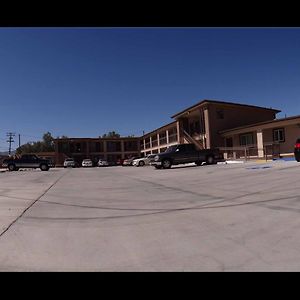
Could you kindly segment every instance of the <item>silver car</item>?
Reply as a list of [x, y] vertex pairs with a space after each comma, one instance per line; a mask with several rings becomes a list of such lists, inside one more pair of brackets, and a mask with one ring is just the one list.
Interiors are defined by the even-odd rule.
[[84, 159], [82, 162], [82, 167], [93, 167], [93, 164], [91, 159]]
[[100, 159], [99, 158], [98, 164], [97, 162], [98, 167], [109, 166], [109, 164], [106, 160]]
[[64, 164], [64, 168], [70, 167], [75, 168], [76, 164], [73, 158], [67, 158], [66, 160], [65, 158]]
[[135, 166], [140, 167], [138, 166], [142, 166], [149, 165], [153, 160], [154, 162], [154, 156], [155, 158], [156, 154], [150, 154], [145, 157], [133, 160], [133, 161], [132, 165]]

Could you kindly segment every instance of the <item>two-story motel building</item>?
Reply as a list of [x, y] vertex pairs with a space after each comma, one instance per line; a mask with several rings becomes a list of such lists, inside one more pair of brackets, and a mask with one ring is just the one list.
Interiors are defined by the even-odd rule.
[[225, 157], [229, 156], [235, 158], [241, 157], [246, 149], [249, 157], [264, 158], [266, 154], [278, 153], [282, 155], [292, 155], [295, 141], [300, 135], [300, 116], [291, 117], [277, 120], [275, 115], [281, 111], [276, 109], [215, 100], [203, 100], [198, 103], [172, 116], [173, 121], [140, 137], [132, 138], [80, 138], [56, 139], [55, 157], [57, 165], [61, 165], [65, 157], [72, 157], [79, 161], [85, 158], [97, 159], [102, 158], [112, 161], [125, 158], [163, 152], [169, 146], [181, 143], [194, 143], [199, 149], [208, 148], [220, 148], [224, 153]]

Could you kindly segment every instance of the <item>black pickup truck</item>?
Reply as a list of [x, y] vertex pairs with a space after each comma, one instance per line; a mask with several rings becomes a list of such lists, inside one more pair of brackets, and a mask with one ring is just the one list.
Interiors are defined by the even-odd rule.
[[18, 168], [39, 168], [43, 171], [48, 171], [52, 164], [49, 160], [43, 159], [35, 155], [24, 154], [19, 158], [9, 158], [4, 160], [2, 164], [3, 167], [7, 167], [10, 171], [16, 171], [20, 169]]
[[217, 149], [209, 149], [197, 150], [194, 144], [178, 144], [180, 145], [175, 145], [168, 148], [165, 152], [158, 154], [154, 157], [154, 162], [150, 163], [158, 169], [162, 168], [167, 169], [174, 165], [189, 163], [195, 163], [200, 166], [204, 162], [207, 164], [213, 164], [223, 159], [222, 155], [221, 155]]

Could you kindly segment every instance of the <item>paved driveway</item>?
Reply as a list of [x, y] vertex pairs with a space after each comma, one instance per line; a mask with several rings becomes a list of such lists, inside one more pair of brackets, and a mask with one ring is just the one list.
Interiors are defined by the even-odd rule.
[[277, 162], [266, 164], [248, 163], [244, 164], [204, 166], [198, 167], [175, 167], [169, 170], [156, 170], [151, 167], [138, 168], [134, 167], [120, 167], [81, 169], [51, 169], [48, 173], [37, 170], [0, 173], [0, 271], [292, 271], [300, 271], [300, 185], [299, 181], [300, 165], [295, 162]]

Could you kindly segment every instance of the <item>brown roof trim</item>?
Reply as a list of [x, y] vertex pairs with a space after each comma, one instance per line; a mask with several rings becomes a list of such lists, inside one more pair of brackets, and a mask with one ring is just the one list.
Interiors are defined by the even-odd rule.
[[180, 112], [172, 116], [172, 118], [173, 118], [182, 114], [190, 110], [207, 103], [218, 104], [230, 105], [246, 107], [260, 109], [269, 110], [274, 112], [277, 113], [281, 112], [281, 110], [257, 106], [245, 104], [230, 102], [215, 100], [204, 99], [196, 104], [188, 108], [187, 108]]
[[143, 135], [143, 136], [140, 137], [143, 138], [144, 138], [144, 137], [149, 135], [162, 129], [165, 127], [167, 127], [171, 125], [176, 123], [178, 121], [175, 121], [171, 122], [156, 129]]
[[243, 126], [233, 128], [220, 131], [218, 132], [221, 134], [226, 133], [232, 131], [244, 129], [258, 126], [263, 125], [274, 123], [282, 122], [283, 121], [287, 121], [299, 118], [300, 120], [300, 115], [296, 115], [298, 116], [294, 116], [285, 118], [278, 119], [267, 121], [251, 124]]
[[128, 137], [112, 138], [107, 137], [103, 138], [101, 137], [87, 138], [83, 137], [79, 138], [78, 137], [74, 138], [69, 137], [71, 138], [58, 138], [54, 139], [54, 141], [58, 141], [75, 140], [86, 140], [84, 141], [92, 140], [107, 140], [111, 141], [116, 140], [116, 141], [121, 140], [137, 140], [141, 138], [139, 137]]

